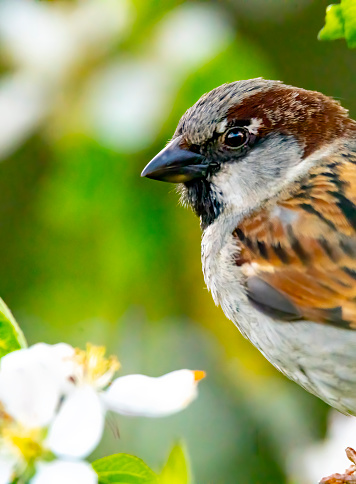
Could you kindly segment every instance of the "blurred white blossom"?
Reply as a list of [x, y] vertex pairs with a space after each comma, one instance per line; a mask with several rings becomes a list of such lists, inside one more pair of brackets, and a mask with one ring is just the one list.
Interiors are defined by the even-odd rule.
[[312, 444], [303, 449], [296, 449], [290, 459], [290, 475], [293, 481], [302, 484], [314, 484], [320, 481], [322, 477], [328, 476], [334, 473], [342, 473], [350, 466], [350, 462], [346, 456], [345, 449], [350, 446], [356, 448], [356, 418], [343, 415], [333, 410], [330, 414], [327, 435], [324, 441]]
[[50, 424], [54, 416], [61, 398], [66, 390], [65, 386], [68, 375], [65, 374], [65, 360], [71, 353], [72, 347], [63, 344], [51, 346], [40, 344], [31, 347], [12, 352], [2, 358], [0, 364], [0, 403], [5, 412], [13, 418], [17, 423], [30, 429], [34, 429], [46, 426]]
[[72, 68], [75, 63], [82, 62], [86, 56], [93, 56], [93, 51], [99, 50], [119, 34], [129, 24], [130, 4], [125, 0], [89, 0], [64, 4], [37, 2], [33, 0], [1, 0], [0, 5], [0, 39], [4, 52], [13, 63], [22, 70], [35, 72], [39, 75], [48, 76], [52, 82], [58, 81], [60, 77], [70, 74]]
[[169, 72], [164, 70], [157, 61], [151, 61], [144, 58], [140, 60], [121, 60], [106, 68], [93, 77], [86, 93], [84, 111], [87, 112], [86, 123], [93, 134], [99, 137], [102, 142], [110, 147], [127, 151], [138, 151], [149, 145], [158, 133], [179, 80], [171, 77]]
[[113, 375], [119, 367], [118, 361], [114, 357], [105, 358], [105, 348], [88, 345], [86, 351], [76, 350], [73, 360], [75, 364], [72, 376], [73, 388], [62, 405], [55, 420], [48, 433], [48, 440], [50, 447], [59, 455], [66, 454], [69, 450], [72, 455], [79, 458], [83, 457], [93, 451], [100, 441], [104, 427], [105, 412], [109, 410], [122, 414], [136, 416], [161, 417], [181, 411], [197, 397], [197, 382], [204, 376], [203, 371], [179, 370], [157, 378], [148, 377], [144, 375], [130, 375], [113, 379]]
[[49, 4], [25, 0], [3, 0], [0, 4], [0, 37], [3, 49], [11, 61], [21, 69], [37, 71], [42, 74], [57, 75], [66, 70], [76, 56], [78, 45], [73, 43], [65, 13], [60, 11]]
[[154, 55], [161, 59], [176, 75], [180, 75], [193, 69], [217, 55], [232, 40], [234, 33], [231, 23], [226, 14], [211, 3], [206, 4], [190, 2], [191, 3], [185, 3], [168, 13], [158, 25], [153, 40], [153, 49]]
[[131, 3], [127, 0], [88, 0], [84, 2], [62, 3], [47, 3], [34, 0], [1, 0], [0, 5], [0, 38], [1, 52], [15, 71], [0, 79], [0, 159], [7, 156], [29, 136], [35, 131], [38, 126], [52, 111], [62, 98], [66, 85], [78, 67], [98, 56], [122, 35], [131, 22]]
[[[15, 351], [1, 358], [0, 375], [0, 484], [8, 484], [16, 477], [25, 475], [29, 468], [44, 465], [40, 468], [48, 478], [47, 482], [54, 482], [62, 477], [62, 482], [67, 482], [65, 478], [65, 462], [60, 466], [54, 466], [55, 460], [51, 461], [52, 466], [47, 467], [47, 459], [55, 459], [58, 454], [55, 447], [56, 441], [52, 442], [48, 441], [47, 435], [56, 421], [56, 413], [63, 397], [70, 389], [71, 385], [69, 381], [73, 372], [72, 358], [75, 350], [70, 346], [65, 344], [52, 345], [38, 344], [32, 347]], [[86, 479], [89, 470], [85, 470], [78, 483], [89, 484], [97, 482], [97, 476], [91, 468], [92, 479]], [[65, 459], [71, 459], [68, 464], [72, 464], [71, 460], [78, 456], [69, 449], [61, 456]], [[84, 462], [76, 461], [77, 476], [87, 466]]]
[[[56, 128], [49, 126], [46, 131], [48, 135], [61, 136], [61, 130], [70, 129], [72, 122], [76, 129], [83, 130], [109, 147], [130, 152], [136, 152], [148, 146], [158, 134], [168, 114], [175, 95], [185, 78], [227, 46], [233, 40], [233, 30], [230, 20], [220, 7], [207, 3], [186, 2], [172, 9], [161, 18], [151, 33], [144, 39], [135, 55], [110, 52], [111, 46], [119, 44], [129, 32], [134, 19], [134, 3], [129, 0], [88, 0], [81, 2], [39, 2], [35, 0], [1, 0], [0, 5], [0, 38], [1, 52], [15, 71], [0, 82], [0, 122], [0, 159], [7, 156], [38, 128], [39, 124], [51, 116], [51, 122]], [[106, 61], [103, 68], [101, 62], [109, 52], [112, 58]], [[63, 120], [56, 124], [56, 118]], [[67, 116], [70, 112], [70, 124]]]
[[158, 417], [173, 414], [187, 407], [197, 396], [197, 384], [205, 375], [203, 371], [177, 370], [157, 378], [140, 375], [129, 375], [114, 379], [114, 375], [120, 366], [116, 357], [105, 357], [105, 348], [88, 344], [86, 350], [75, 349], [69, 345], [62, 343], [55, 345], [41, 343], [28, 348], [18, 350], [4, 356], [0, 362], [0, 484], [10, 483], [17, 476], [23, 476], [31, 467], [38, 471], [31, 482], [36, 484], [62, 482], [97, 483], [97, 477], [83, 460], [95, 449], [101, 439], [104, 427], [105, 415], [108, 410], [127, 415]]
[[110, 147], [130, 152], [136, 152], [148, 146], [158, 134], [168, 114], [175, 95], [186, 76], [217, 54], [233, 40], [233, 29], [229, 19], [223, 14], [222, 10], [209, 3], [196, 3], [192, 2], [180, 5], [164, 16], [157, 25], [151, 39], [147, 39], [144, 54], [131, 59], [120, 58], [94, 75], [84, 96], [84, 109], [89, 130], [98, 135], [101, 141]]
[[0, 78], [0, 159], [8, 155], [30, 136], [47, 113], [50, 93], [46, 85], [38, 79], [30, 75], [19, 72], [20, 73], [11, 74]]

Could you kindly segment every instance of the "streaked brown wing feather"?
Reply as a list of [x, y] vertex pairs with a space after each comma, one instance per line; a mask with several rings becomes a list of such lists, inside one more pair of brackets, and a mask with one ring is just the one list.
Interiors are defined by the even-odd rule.
[[262, 311], [269, 313], [280, 319], [306, 319], [321, 323], [333, 324], [356, 329], [356, 160], [341, 156], [327, 162], [310, 172], [308, 177], [289, 199], [267, 208], [244, 220], [234, 232], [240, 249], [236, 262], [242, 269], [246, 277], [246, 286], [252, 303]]

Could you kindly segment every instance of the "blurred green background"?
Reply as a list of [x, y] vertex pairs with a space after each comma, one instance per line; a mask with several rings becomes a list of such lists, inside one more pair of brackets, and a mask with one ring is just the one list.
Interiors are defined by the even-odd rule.
[[[187, 443], [196, 483], [269, 483], [300, 482], [303, 471], [298, 463], [298, 452], [325, 434], [328, 407], [280, 375], [241, 335], [214, 304], [204, 285], [200, 264], [200, 231], [198, 221], [192, 213], [180, 206], [173, 186], [140, 178], [141, 169], [169, 140], [181, 115], [205, 92], [225, 82], [261, 76], [336, 96], [356, 116], [356, 100], [353, 81], [356, 73], [355, 53], [347, 49], [344, 42], [318, 43], [317, 34], [323, 24], [327, 0], [231, 0], [187, 2], [174, 0], [74, 0], [70, 1], [0, 0], [0, 242], [1, 264], [0, 293], [21, 324], [29, 343], [65, 341], [83, 347], [86, 341], [103, 344], [122, 361], [122, 374], [134, 372], [157, 375], [182, 367], [205, 369], [209, 377], [201, 384], [199, 400], [181, 414], [161, 420], [110, 418], [104, 440], [95, 457], [114, 452], [133, 452], [157, 470], [164, 461], [170, 445], [181, 436]], [[120, 439], [112, 428], [120, 429]]]

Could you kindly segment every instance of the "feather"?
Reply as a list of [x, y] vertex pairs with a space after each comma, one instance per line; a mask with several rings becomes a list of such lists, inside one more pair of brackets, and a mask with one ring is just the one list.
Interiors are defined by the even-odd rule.
[[319, 166], [314, 167], [290, 197], [266, 207], [247, 218], [233, 232], [240, 250], [236, 260], [246, 277], [246, 290], [252, 304], [261, 311], [282, 320], [308, 320], [352, 329], [356, 329], [356, 158], [340, 153], [329, 158]]

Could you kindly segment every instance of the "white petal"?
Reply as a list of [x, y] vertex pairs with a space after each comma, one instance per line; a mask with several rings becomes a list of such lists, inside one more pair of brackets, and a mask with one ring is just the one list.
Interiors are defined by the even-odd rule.
[[187, 407], [197, 396], [197, 381], [204, 376], [203, 372], [196, 372], [189, 370], [179, 370], [167, 374], [157, 378], [150, 377], [143, 375], [130, 375], [118, 378], [114, 381], [107, 391], [101, 395], [108, 409], [122, 414], [129, 415], [153, 417], [160, 417], [175, 413]]
[[92, 467], [88, 463], [79, 461], [75, 462], [59, 460], [47, 463], [41, 463], [38, 467], [36, 474], [30, 482], [32, 484], [98, 484], [98, 477]]
[[53, 417], [59, 402], [62, 393], [59, 379], [54, 378], [50, 370], [39, 363], [34, 363], [26, 367], [14, 368], [7, 371], [0, 371], [0, 400], [8, 414], [25, 426], [31, 428], [46, 426], [49, 424]]
[[0, 367], [1, 371], [5, 371], [10, 370], [17, 369], [22, 366], [26, 367], [29, 361], [29, 348], [24, 348], [9, 353], [2, 357], [0, 361]]
[[0, 380], [0, 400], [10, 415], [27, 427], [38, 427], [47, 426], [51, 421], [57, 408], [60, 398], [70, 384], [68, 378], [73, 370], [73, 364], [70, 358], [75, 351], [71, 346], [61, 343], [57, 345], [50, 345], [39, 343], [29, 348], [18, 350], [8, 354], [1, 359]]
[[45, 343], [38, 343], [30, 347], [14, 351], [1, 358], [1, 370], [6, 370], [12, 368], [17, 368], [25, 366], [32, 362], [42, 362], [46, 365], [56, 365], [70, 358], [74, 355], [74, 349], [69, 345], [65, 343], [59, 343], [54, 345], [50, 345]]
[[43, 362], [53, 373], [56, 377], [62, 380], [64, 387], [66, 387], [69, 377], [73, 375], [76, 365], [73, 360], [73, 358], [75, 351], [73, 347], [65, 343], [59, 343], [54, 345], [50, 345], [43, 343], [38, 343], [29, 348], [29, 352], [33, 354], [33, 357]]
[[64, 343], [60, 343], [53, 345], [42, 343], [38, 343], [28, 348], [22, 349], [9, 353], [2, 358], [0, 363], [1, 367], [1, 373], [14, 369], [27, 368], [34, 364], [37, 369], [38, 365], [42, 366], [52, 373], [54, 379], [60, 379], [64, 392], [67, 387], [69, 377], [74, 374], [75, 363], [72, 358], [75, 351], [73, 347]]
[[8, 484], [12, 482], [13, 470], [16, 463], [16, 459], [14, 455], [7, 454], [3, 453], [0, 453], [0, 484]]
[[104, 410], [100, 400], [96, 392], [90, 386], [84, 386], [77, 389], [65, 399], [60, 409], [49, 430], [47, 441], [47, 445], [56, 455], [80, 458], [84, 457], [91, 453], [96, 447], [101, 439], [104, 425]]

